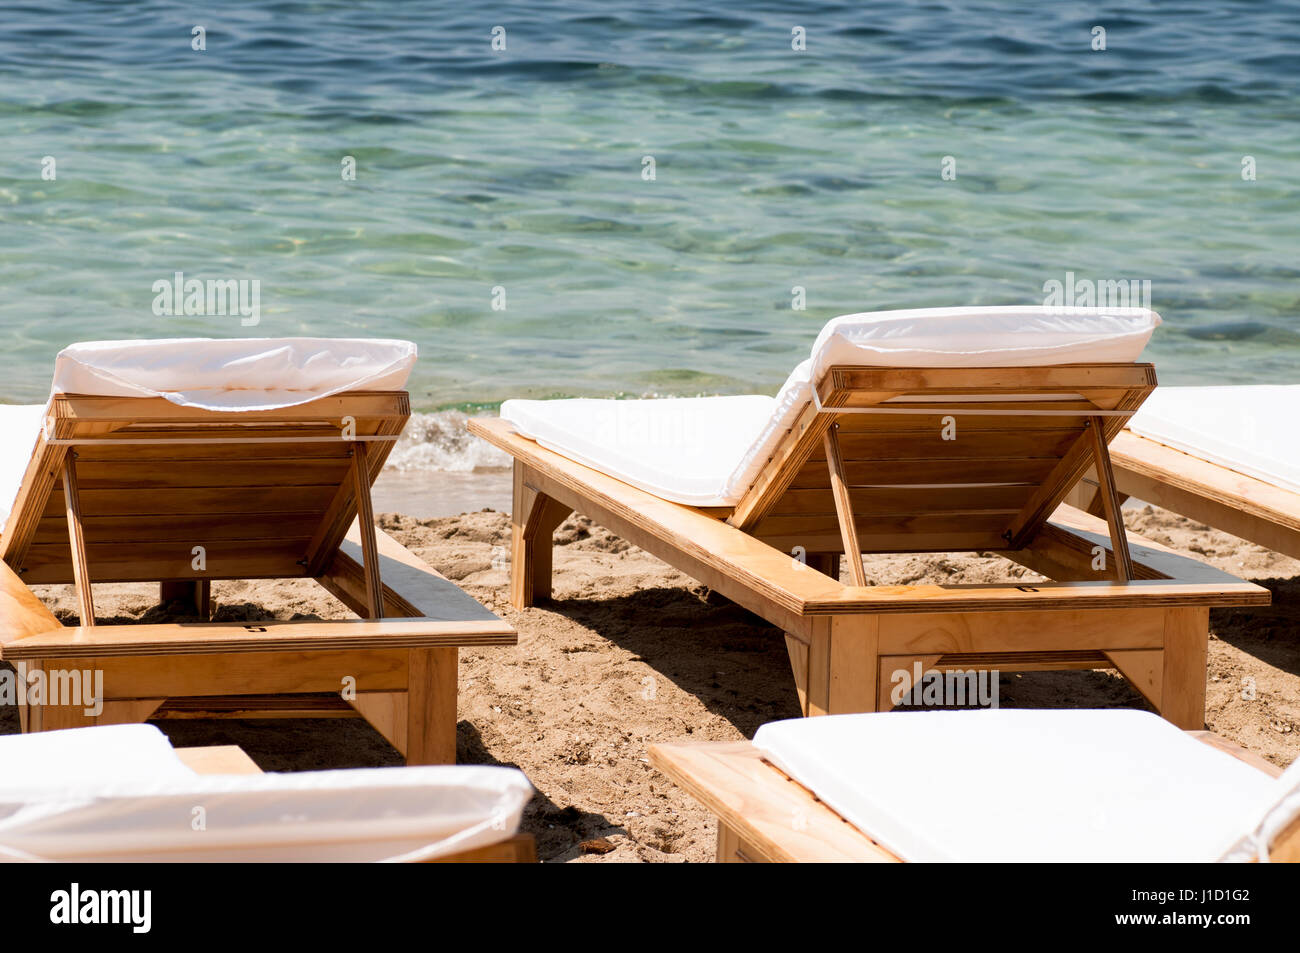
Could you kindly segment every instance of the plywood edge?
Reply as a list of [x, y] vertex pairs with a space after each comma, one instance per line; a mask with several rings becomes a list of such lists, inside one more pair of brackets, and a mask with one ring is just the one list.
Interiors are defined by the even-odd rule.
[[747, 742], [733, 743], [667, 744], [650, 745], [648, 752], [651, 764], [717, 816], [721, 822], [733, 828], [765, 860], [779, 862], [897, 862], [897, 858], [847, 822], [802, 787], [762, 758], [758, 748]]

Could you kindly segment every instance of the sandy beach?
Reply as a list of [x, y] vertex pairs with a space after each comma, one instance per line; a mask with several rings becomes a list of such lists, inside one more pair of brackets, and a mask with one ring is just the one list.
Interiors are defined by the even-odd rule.
[[[509, 522], [508, 504], [450, 517], [383, 513], [382, 528], [519, 629], [518, 647], [461, 652], [458, 762], [519, 766], [538, 789], [522, 828], [536, 835], [540, 860], [589, 862], [677, 862], [713, 859], [714, 822], [695, 802], [648, 765], [648, 744], [683, 739], [731, 741], [750, 738], [762, 723], [799, 714], [784, 643], [778, 630], [582, 517], [572, 517], [558, 530], [553, 603], [519, 612], [508, 606]], [[1300, 752], [1300, 562], [1166, 512], [1141, 506], [1125, 509], [1129, 531], [1194, 555], [1223, 570], [1269, 587], [1274, 597], [1269, 608], [1212, 610], [1206, 719], [1209, 728], [1284, 767]], [[158, 721], [175, 745], [239, 744], [267, 771], [400, 765], [398, 752], [360, 719], [287, 720]], [[1004, 673], [998, 702], [1004, 707], [1150, 707], [1111, 671]], [[347, 610], [312, 581], [215, 583], [218, 620], [347, 617]], [[966, 554], [869, 558], [867, 574], [876, 583], [976, 582], [1035, 577], [1002, 558]], [[508, 494], [508, 473], [483, 471], [443, 482], [440, 475], [384, 475], [376, 496], [417, 514], [489, 494]], [[153, 585], [97, 585], [98, 614], [107, 622], [169, 619]], [[36, 588], [62, 620], [76, 616], [71, 586]], [[0, 708], [0, 734], [18, 730], [14, 710]]]

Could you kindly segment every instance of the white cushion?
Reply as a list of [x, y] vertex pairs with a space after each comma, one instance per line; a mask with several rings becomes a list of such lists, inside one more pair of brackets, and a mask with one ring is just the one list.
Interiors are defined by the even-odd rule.
[[1132, 710], [1001, 710], [888, 713], [824, 717], [777, 722], [761, 727], [753, 740], [766, 757], [854, 825], [903, 859], [917, 861], [1039, 862], [1212, 861], [1220, 859], [1300, 781], [1274, 778], [1194, 739], [1156, 715]]
[[16, 498], [42, 428], [47, 405], [0, 405], [0, 527], [3, 527], [13, 503]]
[[[150, 725], [128, 725], [0, 737], [0, 860], [365, 861], [432, 858], [497, 842], [513, 835], [533, 790], [521, 772], [511, 768], [480, 766], [413, 767], [250, 775], [199, 776], [182, 764], [159, 731]], [[195, 808], [202, 808], [203, 828], [195, 830]]]
[[993, 308], [949, 308], [852, 314], [835, 318], [824, 327], [813, 345], [811, 357], [796, 367], [775, 398], [757, 396], [625, 401], [579, 400], [510, 400], [502, 404], [501, 417], [547, 448], [668, 500], [696, 506], [732, 506], [740, 501], [812, 397], [812, 383], [832, 365], [887, 366], [1029, 366], [1060, 363], [1129, 362], [1137, 359], [1161, 318], [1148, 309], [1072, 309], [1037, 307], [1001, 307]]
[[249, 338], [245, 339], [178, 339], [84, 342], [66, 348], [56, 357], [52, 394], [84, 394], [100, 396], [161, 396], [179, 405], [214, 410], [254, 410], [287, 407], [350, 390], [402, 390], [417, 357], [416, 346], [408, 341], [373, 339]]
[[774, 399], [765, 395], [647, 400], [508, 400], [501, 406], [501, 416], [543, 446], [659, 496], [690, 505], [716, 505], [725, 499], [724, 490], [741, 459], [773, 418]]
[[1155, 312], [1144, 308], [1078, 308], [1019, 306], [1015, 307], [965, 307], [886, 311], [844, 315], [831, 320], [822, 330], [813, 348], [815, 378], [834, 364], [888, 366], [967, 367], [1034, 366], [1069, 363], [1116, 363], [1136, 361], [1161, 319]]
[[1300, 492], [1300, 425], [1295, 417], [1300, 408], [1300, 385], [1256, 385], [1246, 386], [1159, 387], [1130, 421], [1129, 428], [1135, 433], [1200, 458], [1295, 492]]

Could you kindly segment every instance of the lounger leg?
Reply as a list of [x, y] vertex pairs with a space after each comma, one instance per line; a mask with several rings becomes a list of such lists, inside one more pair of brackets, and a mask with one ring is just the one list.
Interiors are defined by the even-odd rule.
[[572, 511], [565, 505], [542, 493], [530, 484], [528, 467], [517, 461], [514, 468], [512, 519], [511, 584], [511, 604], [520, 610], [550, 598], [552, 570], [552, 533]]
[[809, 645], [794, 635], [787, 633], [785, 639], [788, 653], [795, 682], [797, 695], [801, 712], [805, 716], [809, 715], [808, 704], [808, 670], [810, 649]]
[[[48, 704], [51, 699], [47, 694], [46, 703], [27, 705], [27, 730], [33, 732], [59, 730], [91, 726], [97, 723], [96, 716], [85, 714], [85, 705]], [[34, 679], [38, 679], [47, 693], [51, 691], [52, 675], [61, 667], [72, 669], [72, 665], [61, 666], [59, 662], [29, 661], [25, 667], [30, 684]], [[74, 663], [78, 660], [68, 660]]]
[[749, 847], [736, 831], [726, 824], [723, 820], [719, 819], [717, 844], [716, 863], [759, 863], [764, 862], [755, 850]]
[[805, 561], [807, 566], [836, 580], [839, 580], [841, 554], [837, 552], [817, 552], [806, 554]]
[[167, 580], [160, 582], [159, 601], [163, 605], [176, 601], [186, 602], [187, 606], [193, 606], [196, 615], [207, 620], [211, 615], [211, 581], [206, 579], [200, 580]]
[[1209, 626], [1208, 622], [1209, 612], [1208, 608], [1165, 609], [1163, 674], [1160, 698], [1160, 715], [1185, 731], [1204, 728]]
[[406, 764], [414, 765], [455, 764], [456, 756], [458, 649], [454, 647], [414, 649], [409, 652]]
[[852, 615], [817, 619], [811, 628], [808, 652], [807, 699], [805, 714], [810, 715], [858, 713], [877, 711], [877, 682], [879, 666], [879, 617], [872, 615]]

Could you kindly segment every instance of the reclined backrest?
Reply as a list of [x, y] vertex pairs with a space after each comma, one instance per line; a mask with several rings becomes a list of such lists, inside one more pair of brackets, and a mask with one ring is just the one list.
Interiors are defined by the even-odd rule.
[[317, 576], [333, 555], [361, 504], [369, 512], [368, 490], [409, 416], [409, 397], [403, 388], [417, 355], [410, 342], [363, 339], [282, 338], [89, 342], [67, 348], [56, 358], [52, 393], [36, 443], [0, 539], [0, 555], [28, 584], [76, 582], [79, 547], [86, 582]]
[[840, 551], [843, 543], [827, 450], [838, 448], [844, 484], [862, 552], [997, 550], [1022, 548], [1056, 507], [1094, 459], [1093, 427], [1109, 441], [1157, 384], [1151, 364], [1103, 363], [1016, 367], [901, 367], [830, 366], [815, 382], [815, 395], [777, 446], [761, 475], [729, 519], [783, 550]]
[[64, 484], [66, 455], [72, 453], [90, 582], [102, 582], [311, 576], [318, 574], [337, 548], [358, 508], [352, 458], [361, 451], [367, 488], [372, 484], [410, 414], [406, 391], [341, 393], [284, 409], [226, 412], [179, 406], [160, 397], [55, 396], [0, 545], [0, 555], [29, 584], [74, 582]]

